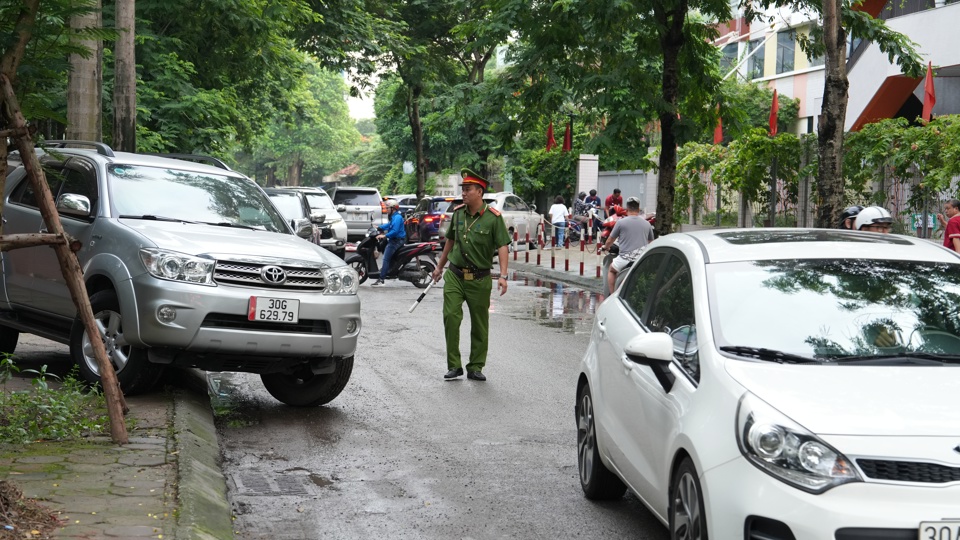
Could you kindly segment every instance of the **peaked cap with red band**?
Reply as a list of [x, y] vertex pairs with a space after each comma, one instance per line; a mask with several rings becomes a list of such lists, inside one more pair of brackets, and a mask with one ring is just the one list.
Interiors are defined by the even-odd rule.
[[469, 184], [478, 185], [486, 192], [488, 189], [488, 181], [479, 175], [469, 169], [465, 168], [461, 170], [461, 175], [462, 179], [461, 186]]

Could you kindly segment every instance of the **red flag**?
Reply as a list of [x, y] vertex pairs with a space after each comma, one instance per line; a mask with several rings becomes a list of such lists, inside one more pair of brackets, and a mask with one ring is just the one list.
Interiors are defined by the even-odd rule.
[[553, 123], [551, 122], [548, 128], [547, 133], [547, 138], [546, 151], [549, 151], [558, 146], [555, 140], [553, 130]]
[[922, 113], [922, 119], [926, 122], [930, 121], [932, 110], [936, 102], [935, 91], [932, 70], [932, 62], [928, 62], [928, 70], [925, 78], [924, 89], [924, 99]]
[[778, 109], [779, 109], [778, 97], [778, 93], [775, 88], [773, 95], [771, 110], [769, 118], [769, 130], [771, 136], [776, 136], [777, 134]]
[[568, 122], [564, 136], [564, 140], [563, 144], [562, 151], [570, 151], [572, 148], [572, 121]]
[[717, 124], [715, 128], [713, 139], [713, 144], [721, 144], [723, 137], [722, 120], [719, 114], [720, 107], [718, 103], [717, 109], [718, 115]]

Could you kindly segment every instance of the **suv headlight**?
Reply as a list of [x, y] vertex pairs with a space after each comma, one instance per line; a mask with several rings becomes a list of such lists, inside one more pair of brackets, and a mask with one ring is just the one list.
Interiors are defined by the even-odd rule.
[[213, 281], [213, 274], [216, 261], [211, 259], [203, 258], [167, 250], [152, 248], [145, 248], [140, 250], [140, 257], [148, 272], [153, 276], [162, 279], [209, 285], [215, 285]]
[[358, 274], [350, 266], [339, 266], [341, 267], [325, 268], [322, 271], [325, 282], [324, 294], [329, 294], [348, 295], [357, 293], [359, 282]]
[[747, 392], [741, 399], [738, 406], [736, 432], [739, 448], [748, 461], [777, 479], [807, 492], [818, 494], [845, 483], [863, 481], [852, 464], [845, 456], [804, 428], [752, 394]]

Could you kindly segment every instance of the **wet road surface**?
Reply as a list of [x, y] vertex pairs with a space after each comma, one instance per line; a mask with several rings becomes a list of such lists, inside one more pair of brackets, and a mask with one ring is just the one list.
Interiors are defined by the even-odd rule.
[[[363, 326], [352, 378], [339, 398], [322, 408], [290, 408], [270, 398], [255, 375], [210, 373], [210, 382], [220, 396], [214, 400], [230, 498], [239, 539], [496, 538], [668, 538], [666, 530], [633, 495], [607, 504], [587, 501], [580, 490], [577, 471], [574, 396], [579, 361], [588, 340], [598, 295], [529, 275], [512, 274], [507, 296], [495, 296], [491, 308], [491, 341], [485, 383], [468, 380], [442, 381], [446, 368], [442, 330], [440, 286], [433, 289], [412, 315], [406, 311], [421, 292], [408, 283], [390, 282], [382, 289], [361, 286]], [[465, 321], [460, 345], [465, 358], [469, 343]]]

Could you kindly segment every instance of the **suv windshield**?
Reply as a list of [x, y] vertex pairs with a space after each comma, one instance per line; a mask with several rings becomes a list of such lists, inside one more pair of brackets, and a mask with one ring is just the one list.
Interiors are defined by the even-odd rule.
[[185, 221], [246, 226], [276, 232], [289, 232], [285, 222], [255, 184], [245, 178], [157, 167], [123, 165], [115, 164], [108, 167], [112, 204], [120, 216], [154, 216]]
[[372, 206], [380, 208], [381, 200], [375, 191], [363, 191], [337, 190], [334, 194], [334, 202], [337, 204], [361, 206]]
[[719, 347], [764, 349], [788, 355], [842, 361], [846, 358], [898, 357], [918, 352], [934, 355], [960, 355], [960, 318], [956, 309], [960, 302], [960, 265], [930, 262], [878, 260], [809, 260], [803, 259], [723, 263], [707, 265], [710, 302], [715, 339]]

